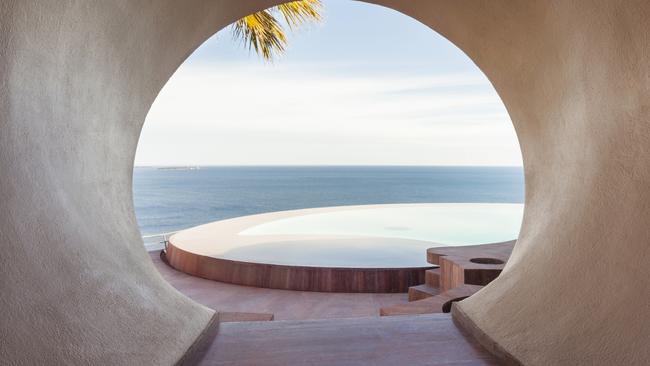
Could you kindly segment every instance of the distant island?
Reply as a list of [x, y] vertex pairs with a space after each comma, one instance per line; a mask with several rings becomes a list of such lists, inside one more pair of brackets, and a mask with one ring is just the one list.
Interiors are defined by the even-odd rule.
[[163, 170], [200, 170], [200, 167], [198, 166], [173, 166], [171, 167], [159, 167], [156, 169]]

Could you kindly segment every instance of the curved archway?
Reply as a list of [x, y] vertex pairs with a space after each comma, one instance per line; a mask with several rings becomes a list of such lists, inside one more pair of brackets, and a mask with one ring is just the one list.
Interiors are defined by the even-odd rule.
[[[178, 361], [211, 320], [213, 313], [177, 293], [156, 274], [141, 246], [130, 197], [132, 161], [143, 119], [157, 92], [187, 55], [215, 31], [246, 14], [273, 5], [274, 1], [221, 1], [195, 0], [190, 4], [172, 1], [84, 4], [75, 1], [65, 6], [34, 1], [9, 0], [0, 5], [1, 84], [0, 195], [3, 199], [0, 217], [2, 299], [2, 330], [5, 334], [2, 357], [27, 363], [62, 362], [68, 363], [167, 364]], [[482, 291], [459, 304], [456, 314], [503, 352], [526, 364], [580, 363], [642, 364], [650, 360], [648, 316], [648, 252], [650, 203], [646, 182], [650, 181], [650, 130], [648, 126], [647, 43], [649, 4], [642, 0], [593, 3], [554, 1], [427, 1], [382, 0], [373, 2], [404, 12], [433, 28], [464, 50], [489, 77], [509, 111], [520, 141], [526, 172], [526, 212], [519, 242], [501, 277]]]
[[[291, 34], [290, 47], [278, 62], [266, 63], [231, 39], [231, 29], [225, 29], [212, 36], [188, 57], [164, 86], [149, 111], [141, 134], [135, 161], [136, 167], [204, 167], [217, 166], [392, 165], [521, 166], [521, 154], [515, 133], [504, 106], [487, 78], [461, 50], [431, 29], [410, 17], [386, 7], [354, 1], [324, 1], [323, 22]], [[215, 217], [168, 227], [167, 231], [222, 218], [217, 211]], [[139, 202], [137, 194], [139, 172], [136, 168], [136, 207]], [[287, 205], [270, 210], [308, 207]], [[328, 205], [345, 204], [349, 202], [336, 202]], [[523, 178], [520, 193], [523, 200]]]

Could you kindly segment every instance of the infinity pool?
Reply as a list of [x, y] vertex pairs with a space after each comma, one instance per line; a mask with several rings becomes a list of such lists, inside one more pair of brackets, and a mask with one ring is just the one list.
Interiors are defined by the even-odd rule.
[[366, 208], [357, 208], [295, 216], [267, 222], [251, 227], [241, 232], [240, 235], [336, 235], [397, 238], [418, 240], [432, 242], [442, 245], [471, 245], [506, 241], [516, 239], [518, 235], [523, 214], [523, 204], [442, 203], [436, 204], [387, 205]]
[[231, 261], [296, 266], [367, 268], [406, 268], [431, 266], [426, 260], [426, 249], [433, 247], [468, 245], [502, 242], [517, 239], [523, 214], [523, 204], [493, 204], [433, 203], [429, 204], [405, 204], [332, 207], [278, 212], [241, 217], [207, 224], [179, 232], [170, 239], [175, 246], [195, 254]]

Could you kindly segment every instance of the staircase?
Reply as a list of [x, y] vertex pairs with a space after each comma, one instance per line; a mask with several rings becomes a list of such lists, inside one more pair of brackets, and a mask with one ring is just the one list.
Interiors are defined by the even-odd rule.
[[438, 268], [427, 270], [425, 274], [425, 284], [410, 287], [408, 293], [409, 303], [381, 308], [379, 312], [381, 316], [424, 314], [450, 312], [452, 303], [469, 297], [493, 280], [499, 275], [508, 259], [516, 241], [472, 246], [431, 248], [427, 250], [427, 261], [432, 264], [437, 264]]
[[274, 366], [297, 365], [323, 366], [338, 365], [366, 365], [383, 366], [406, 365], [416, 366], [449, 365], [498, 365], [497, 361], [477, 344], [475, 340], [468, 338], [456, 327], [448, 314], [429, 314], [397, 317], [377, 317], [288, 321], [223, 323], [199, 365], [225, 365]]
[[425, 284], [409, 287], [408, 293], [408, 297], [409, 301], [415, 301], [420, 300], [434, 296], [438, 295], [441, 292], [440, 287], [440, 268], [434, 268], [436, 269], [425, 270]]
[[466, 285], [462, 285], [448, 291], [440, 293], [436, 295], [402, 304], [396, 305], [390, 307], [380, 308], [380, 316], [409, 315], [420, 314], [443, 313], [447, 313], [451, 311], [451, 304], [456, 301], [459, 301], [468, 297], [480, 290], [484, 286]]

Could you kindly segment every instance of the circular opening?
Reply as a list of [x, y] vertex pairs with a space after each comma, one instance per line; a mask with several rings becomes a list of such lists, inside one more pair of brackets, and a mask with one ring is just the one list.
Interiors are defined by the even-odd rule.
[[474, 258], [470, 259], [470, 262], [480, 264], [488, 264], [495, 265], [502, 264], [506, 263], [502, 260], [495, 258]]
[[[291, 50], [274, 65], [263, 65], [220, 32], [193, 53], [160, 93], [147, 116], [136, 155], [133, 176], [134, 206], [147, 249], [157, 249], [170, 233], [211, 222], [260, 213], [333, 206], [405, 203], [521, 203], [524, 197], [524, 181], [518, 142], [506, 108], [485, 75], [459, 48], [429, 28], [390, 9], [353, 2], [324, 2], [328, 21], [319, 26], [302, 30], [293, 37]], [[456, 233], [453, 238], [435, 236], [435, 242], [447, 244], [497, 242], [503, 238], [475, 237], [476, 230], [457, 229], [447, 220], [393, 215], [382, 234], [414, 237], [412, 221], [430, 221], [428, 231], [440, 233], [434, 224]], [[499, 229], [481, 223], [480, 232], [500, 235]], [[341, 231], [349, 225], [356, 230], [364, 223], [340, 222]], [[469, 207], [462, 215], [470, 219], [480, 214]], [[520, 219], [507, 224], [518, 232]], [[375, 19], [358, 23], [351, 19]]]
[[[376, 269], [429, 268], [424, 254], [431, 245], [474, 245], [515, 239], [520, 226], [523, 196], [523, 171], [516, 136], [503, 103], [485, 75], [460, 49], [425, 26], [379, 7], [327, 4], [329, 22], [311, 30], [311, 46], [293, 37], [294, 46], [280, 64], [262, 66], [257, 59], [234, 53], [232, 43], [216, 35], [190, 56], [158, 96], [147, 117], [135, 160], [138, 169], [133, 173], [135, 206], [147, 249], [164, 248], [173, 234], [173, 247], [188, 254], [211, 258], [214, 267], [217, 260], [264, 265], [322, 268]], [[232, 225], [234, 219], [249, 223], [231, 233], [234, 240], [224, 240], [220, 224]], [[289, 210], [323, 208], [333, 212], [287, 217]], [[223, 278], [187, 267], [186, 272], [226, 283], [232, 274]], [[160, 258], [179, 270], [181, 261], [171, 253]], [[274, 219], [249, 225], [255, 214], [264, 214]], [[414, 204], [407, 208], [373, 208], [369, 205]], [[370, 16], [380, 18], [360, 25], [350, 19], [364, 19]], [[358, 206], [364, 209], [335, 209], [339, 206]], [[422, 204], [435, 205], [435, 209], [425, 211]], [[236, 268], [219, 273], [239, 273]], [[328, 235], [346, 237], [334, 241]], [[266, 288], [266, 281], [253, 285]], [[385, 28], [391, 21], [399, 26]], [[480, 213], [489, 208], [489, 216]], [[307, 290], [321, 290], [312, 285]]]

